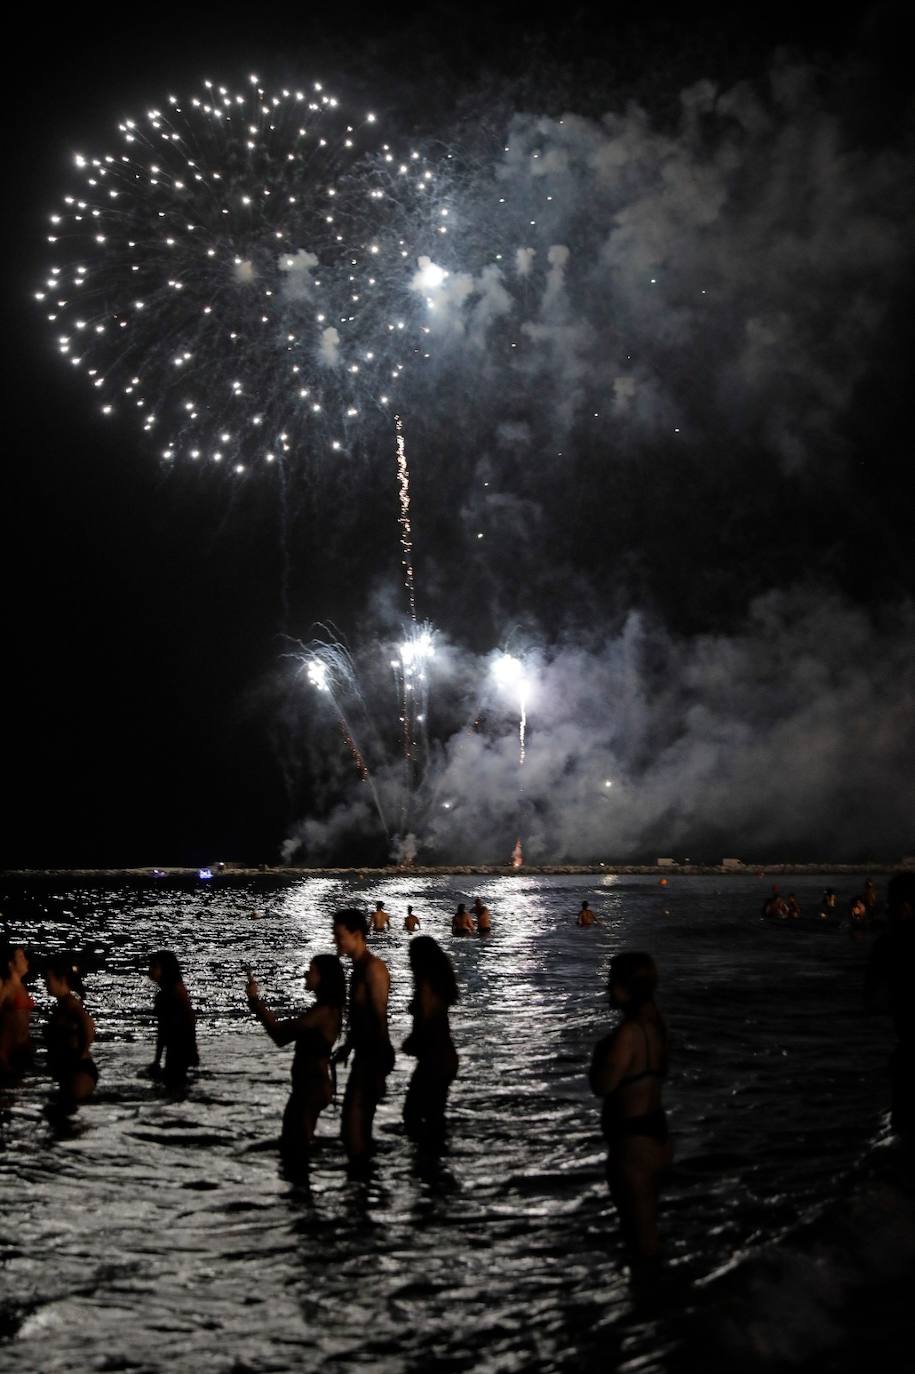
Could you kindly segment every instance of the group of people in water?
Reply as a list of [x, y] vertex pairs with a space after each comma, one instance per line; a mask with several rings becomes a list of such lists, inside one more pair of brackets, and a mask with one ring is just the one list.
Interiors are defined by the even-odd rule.
[[[380, 901], [371, 916], [357, 908], [343, 908], [332, 915], [332, 934], [337, 953], [314, 956], [304, 978], [313, 1003], [295, 1016], [279, 1017], [264, 1000], [257, 980], [249, 970], [244, 988], [248, 1006], [276, 1046], [294, 1046], [290, 1093], [283, 1116], [279, 1148], [288, 1169], [305, 1167], [320, 1115], [336, 1095], [336, 1066], [351, 1061], [343, 1099], [340, 1134], [352, 1173], [364, 1173], [370, 1161], [374, 1118], [396, 1058], [388, 1026], [389, 968], [368, 944], [372, 934], [386, 932], [391, 920]], [[587, 1079], [602, 1104], [601, 1124], [607, 1147], [607, 1181], [615, 1203], [634, 1278], [650, 1278], [659, 1263], [658, 1188], [672, 1160], [673, 1147], [661, 1096], [669, 1059], [669, 1035], [655, 999], [658, 973], [650, 954], [631, 950], [611, 958], [607, 987], [611, 1006], [620, 1021], [594, 1048]], [[413, 981], [411, 1028], [401, 1050], [416, 1061], [403, 1106], [405, 1133], [418, 1144], [438, 1149], [445, 1135], [447, 1098], [460, 1066], [448, 1015], [460, 997], [451, 959], [432, 936], [416, 934], [419, 920], [409, 907], [404, 925], [411, 934], [409, 959]], [[898, 1042], [892, 1063], [894, 1128], [912, 1137], [915, 1072], [915, 1033], [911, 995], [911, 962], [915, 947], [915, 872], [894, 877], [887, 893], [888, 929], [875, 946], [868, 971], [867, 1002], [876, 1008], [882, 995], [895, 1020]], [[70, 1114], [92, 1095], [99, 1077], [91, 1052], [95, 1033], [78, 967], [68, 955], [55, 955], [44, 962], [44, 983], [54, 1003], [46, 1027], [47, 1067], [59, 1086], [55, 1111]], [[170, 1089], [181, 1089], [199, 1061], [194, 1011], [175, 952], [160, 949], [149, 958], [148, 973], [155, 985], [156, 1049], [148, 1073]], [[24, 946], [0, 945], [0, 1077], [16, 1078], [32, 1061], [30, 1018], [36, 1004], [25, 986], [30, 962]], [[475, 902], [476, 933], [489, 931], [488, 908]], [[597, 918], [584, 900], [576, 924], [589, 927]], [[350, 963], [349, 995], [342, 960]], [[470, 915], [462, 906], [454, 917], [471, 920]]]
[[[868, 877], [861, 892], [854, 895], [848, 903], [848, 920], [853, 925], [872, 924], [877, 917], [879, 904], [877, 887]], [[770, 895], [762, 903], [762, 915], [768, 919], [779, 920], [788, 920], [800, 918], [802, 914], [800, 904], [794, 892], [790, 892], [785, 898], [777, 885], [773, 885]], [[817, 915], [823, 920], [833, 920], [839, 913], [839, 895], [831, 888], [827, 887], [822, 891]]]

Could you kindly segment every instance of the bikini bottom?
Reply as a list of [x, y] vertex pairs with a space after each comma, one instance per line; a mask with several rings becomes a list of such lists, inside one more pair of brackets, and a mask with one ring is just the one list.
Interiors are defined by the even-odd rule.
[[608, 1144], [612, 1146], [625, 1139], [636, 1137], [642, 1137], [654, 1140], [661, 1144], [666, 1144], [670, 1138], [665, 1112], [659, 1108], [651, 1112], [642, 1115], [630, 1117], [618, 1117], [614, 1119], [607, 1134]]

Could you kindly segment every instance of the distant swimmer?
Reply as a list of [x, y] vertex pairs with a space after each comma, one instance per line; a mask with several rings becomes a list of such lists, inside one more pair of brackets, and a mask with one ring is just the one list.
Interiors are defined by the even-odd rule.
[[148, 972], [150, 978], [159, 988], [154, 1003], [157, 1026], [155, 1057], [150, 1069], [151, 1076], [162, 1079], [169, 1087], [182, 1087], [186, 1081], [189, 1070], [199, 1065], [196, 1035], [196, 1019], [177, 956], [171, 950], [160, 950], [150, 956]]
[[820, 917], [823, 919], [828, 919], [838, 906], [838, 897], [834, 890], [830, 888], [826, 888], [823, 892], [820, 904]]
[[458, 936], [472, 935], [474, 932], [473, 922], [470, 915], [466, 910], [465, 903], [460, 903], [452, 921], [452, 934]]
[[767, 918], [784, 920], [788, 917], [788, 909], [787, 904], [781, 896], [777, 886], [773, 886], [771, 895], [763, 902], [762, 914]]
[[404, 929], [411, 933], [417, 930], [421, 924], [420, 920], [413, 911], [412, 905], [408, 905], [407, 910], [407, 915], [404, 921]]
[[655, 963], [648, 954], [633, 952], [620, 954], [611, 961], [608, 982], [611, 1007], [623, 1013], [619, 1026], [595, 1046], [589, 1078], [592, 1091], [603, 1099], [602, 1128], [608, 1146], [607, 1179], [630, 1257], [634, 1279], [650, 1278], [660, 1259], [657, 1220], [658, 1185], [662, 1174], [672, 1161], [672, 1147], [661, 1099], [663, 1081], [667, 1073], [668, 1039], [666, 1028], [654, 1000], [657, 978]]
[[795, 894], [793, 892], [788, 895], [786, 902], [787, 916], [790, 918], [799, 918], [801, 914], [800, 906]]
[[385, 909], [382, 901], [377, 901], [371, 916], [372, 930], [377, 933], [382, 933], [388, 930], [390, 925], [390, 918], [389, 914]]
[[46, 965], [44, 976], [47, 990], [56, 1003], [51, 1012], [46, 1028], [46, 1038], [49, 1071], [57, 1081], [59, 1090], [58, 1106], [63, 1113], [70, 1114], [93, 1094], [98, 1080], [98, 1070], [90, 1052], [95, 1036], [95, 1025], [84, 1004], [85, 990], [78, 970], [69, 957], [59, 955], [51, 958]]
[[861, 924], [865, 923], [867, 916], [867, 908], [864, 899], [861, 895], [857, 895], [851, 899], [849, 907], [849, 918], [853, 924]]
[[595, 914], [591, 908], [587, 899], [582, 901], [580, 912], [579, 910], [576, 923], [580, 927], [590, 927], [594, 925], [596, 919]]
[[281, 1151], [287, 1163], [301, 1163], [303, 1155], [313, 1141], [319, 1114], [332, 1100], [331, 1052], [341, 1032], [346, 995], [346, 984], [343, 968], [335, 955], [320, 955], [312, 959], [305, 977], [305, 988], [316, 996], [314, 1004], [301, 1014], [281, 1020], [261, 999], [257, 982], [250, 976], [246, 985], [248, 1004], [275, 1044], [281, 1048], [291, 1043], [295, 1046], [291, 1072], [292, 1090], [284, 1111], [281, 1138]]
[[448, 957], [432, 937], [420, 936], [410, 943], [409, 954], [414, 983], [414, 993], [409, 1008], [412, 1014], [412, 1030], [402, 1047], [405, 1053], [416, 1057], [417, 1065], [408, 1088], [403, 1114], [406, 1132], [415, 1141], [434, 1146], [440, 1144], [445, 1130], [445, 1110], [448, 1092], [458, 1072], [458, 1058], [451, 1036], [448, 1011], [459, 999], [453, 968]]
[[354, 1053], [344, 1097], [341, 1121], [341, 1136], [352, 1169], [363, 1171], [368, 1164], [372, 1143], [372, 1127], [377, 1106], [385, 1094], [387, 1076], [394, 1066], [394, 1054], [390, 1041], [387, 1017], [390, 977], [387, 965], [370, 951], [366, 943], [367, 921], [362, 910], [348, 908], [336, 912], [333, 917], [333, 936], [339, 955], [352, 960], [350, 987], [348, 1032], [344, 1044], [333, 1056], [333, 1062], [345, 1061]]
[[491, 933], [491, 913], [489, 909], [478, 896], [473, 903], [476, 922], [476, 927], [477, 933], [481, 935]]
[[0, 1074], [16, 1074], [28, 1067], [32, 1059], [32, 1046], [30, 1019], [35, 1003], [24, 983], [29, 971], [29, 963], [25, 948], [21, 944], [10, 945], [4, 943], [0, 948]]

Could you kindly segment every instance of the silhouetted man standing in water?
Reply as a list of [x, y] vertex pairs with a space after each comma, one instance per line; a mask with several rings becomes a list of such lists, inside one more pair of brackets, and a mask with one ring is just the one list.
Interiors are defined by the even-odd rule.
[[867, 970], [866, 1001], [871, 1010], [888, 1010], [892, 1018], [897, 1039], [890, 1061], [892, 1084], [891, 1127], [909, 1150], [915, 1150], [915, 870], [895, 873], [890, 880], [887, 891], [888, 927], [874, 943]]
[[348, 1033], [344, 1044], [333, 1059], [346, 1061], [351, 1051], [354, 1056], [344, 1097], [340, 1134], [351, 1165], [362, 1170], [368, 1162], [372, 1143], [372, 1125], [377, 1105], [384, 1095], [387, 1075], [393, 1067], [394, 1055], [388, 1033], [387, 1012], [390, 978], [386, 964], [369, 950], [367, 944], [368, 922], [364, 913], [357, 909], [345, 909], [335, 913], [333, 920], [334, 939], [339, 956], [351, 958], [353, 968], [350, 983]]

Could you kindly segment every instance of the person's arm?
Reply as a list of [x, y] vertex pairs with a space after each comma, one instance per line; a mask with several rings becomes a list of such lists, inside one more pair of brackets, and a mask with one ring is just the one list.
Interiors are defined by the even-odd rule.
[[277, 1046], [282, 1047], [294, 1041], [300, 1031], [307, 1022], [308, 1012], [300, 1017], [280, 1020], [259, 995], [258, 985], [254, 979], [250, 979], [246, 986], [246, 992], [249, 1006], [272, 1040]]
[[94, 1020], [88, 1012], [83, 1009], [83, 1024], [85, 1040], [85, 1053], [88, 1054], [96, 1037], [96, 1029]]
[[151, 1068], [152, 1074], [157, 1074], [161, 1068], [161, 1061], [166, 1042], [165, 1023], [161, 1002], [162, 992], [156, 995], [154, 1006], [156, 1017], [156, 1040], [155, 1055]]
[[387, 1009], [390, 981], [390, 977], [386, 964], [378, 958], [371, 960], [366, 970], [366, 992], [369, 1004], [379, 1029], [387, 1036]]
[[589, 1081], [593, 1093], [598, 1096], [607, 1096], [613, 1092], [625, 1075], [632, 1059], [631, 1036], [630, 1029], [624, 1023], [614, 1033], [600, 1041], [595, 1048], [589, 1073]]

